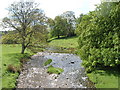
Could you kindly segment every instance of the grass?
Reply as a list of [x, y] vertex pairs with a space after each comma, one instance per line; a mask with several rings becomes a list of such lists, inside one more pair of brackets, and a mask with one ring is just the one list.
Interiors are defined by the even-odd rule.
[[[17, 72], [9, 72], [11, 71], [13, 67], [15, 70], [15, 66], [16, 68], [20, 67], [21, 63], [20, 60], [21, 58], [30, 56], [31, 55], [26, 53], [29, 51], [25, 51], [26, 54], [20, 54], [21, 48], [21, 46], [19, 45], [2, 45], [2, 88], [15, 88], [16, 84], [16, 78], [18, 77], [19, 73]], [[7, 69], [9, 68], [7, 67], [9, 67], [10, 70]], [[11, 69], [10, 66], [11, 64]]]
[[118, 88], [119, 85], [117, 84], [120, 84], [118, 81], [118, 78], [120, 78], [120, 72], [117, 71], [119, 70], [111, 69], [107, 69], [105, 70], [96, 70], [95, 72], [89, 73], [87, 74], [90, 79], [90, 80], [94, 82], [96, 87], [99, 88]]
[[[0, 77], [2, 77], [2, 46], [0, 44]], [[0, 78], [0, 90], [2, 89], [2, 78]], [[1, 43], [1, 38], [0, 41]]]
[[64, 70], [60, 68], [54, 67], [52, 65], [48, 67], [47, 72], [51, 74], [55, 73], [56, 74], [61, 74]]
[[52, 62], [52, 59], [48, 59], [46, 62], [45, 61], [43, 65], [46, 66]]
[[77, 48], [78, 46], [78, 42], [77, 44], [78, 38], [78, 37], [64, 38], [65, 37], [58, 39], [53, 38], [49, 44], [51, 46], [59, 47], [70, 48]]
[[53, 39], [49, 40], [49, 47], [53, 48], [55, 49], [50, 52], [64, 53], [76, 53], [78, 45], [77, 40], [78, 42], [78, 37], [74, 36], [75, 37], [70, 37], [64, 38], [66, 37], [61, 37], [60, 39], [56, 38], [51, 38]]

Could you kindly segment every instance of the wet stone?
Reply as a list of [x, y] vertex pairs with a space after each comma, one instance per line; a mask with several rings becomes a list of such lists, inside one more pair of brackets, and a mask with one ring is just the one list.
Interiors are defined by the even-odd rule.
[[71, 64], [74, 64], [74, 62], [71, 62]]

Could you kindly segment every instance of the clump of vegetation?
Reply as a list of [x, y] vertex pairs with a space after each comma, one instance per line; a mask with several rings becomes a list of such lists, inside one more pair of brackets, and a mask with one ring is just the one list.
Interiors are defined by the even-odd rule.
[[20, 73], [21, 70], [20, 67], [16, 67], [11, 64], [9, 64], [7, 70], [10, 72], [16, 73], [16, 72]]
[[21, 63], [25, 63], [30, 59], [26, 58], [21, 58], [20, 61]]
[[48, 73], [53, 74], [53, 73], [57, 74], [61, 74], [64, 70], [60, 68], [54, 67], [52, 65], [48, 67], [47, 72]]
[[[114, 67], [120, 65], [120, 61], [119, 59], [120, 53], [118, 52], [119, 50], [119, 40], [120, 36], [119, 32], [120, 28], [118, 25], [119, 25], [119, 21], [118, 20], [120, 17], [118, 14], [120, 14], [120, 4], [118, 3], [102, 3], [102, 4], [98, 6], [96, 10], [89, 13], [89, 14], [82, 16], [82, 19], [76, 30], [79, 34], [79, 41], [78, 39], [79, 47], [79, 53], [83, 61], [83, 65], [85, 66], [87, 71], [89, 72], [93, 71], [96, 67], [105, 67], [103, 66]], [[107, 11], [107, 12], [104, 11], [108, 10]]]
[[17, 72], [17, 71], [16, 67], [10, 64], [10, 66], [9, 64], [7, 70], [14, 73]]
[[52, 59], [48, 59], [46, 62], [45, 61], [43, 65], [46, 66], [52, 62]]
[[[54, 74], [59, 74], [63, 72], [64, 70], [60, 68], [54, 67], [51, 65], [49, 66], [48, 66], [47, 71], [47, 73], [51, 74], [56, 73]], [[48, 59], [46, 62], [45, 61], [43, 65], [46, 66], [49, 65], [52, 61], [52, 59]]]

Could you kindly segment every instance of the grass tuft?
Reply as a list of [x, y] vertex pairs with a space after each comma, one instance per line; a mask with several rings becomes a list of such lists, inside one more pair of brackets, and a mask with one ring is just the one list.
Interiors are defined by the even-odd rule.
[[54, 67], [52, 65], [48, 67], [47, 72], [47, 73], [51, 74], [55, 73], [56, 74], [61, 74], [64, 70], [60, 68]]
[[27, 58], [22, 58], [21, 57], [20, 62], [24, 64], [25, 63], [30, 60]]
[[10, 64], [10, 66], [9, 64], [7, 69], [9, 72], [13, 72], [13, 73], [17, 72], [17, 68], [14, 66]]
[[10, 64], [9, 63], [7, 70], [9, 72], [16, 73], [16, 72], [20, 73], [21, 69], [20, 67], [15, 67], [14, 65]]
[[46, 66], [52, 62], [52, 59], [48, 59], [46, 62], [45, 61], [43, 65]]

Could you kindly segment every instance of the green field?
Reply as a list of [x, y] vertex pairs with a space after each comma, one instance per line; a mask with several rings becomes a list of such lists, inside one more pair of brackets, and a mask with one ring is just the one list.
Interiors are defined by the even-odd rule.
[[79, 37], [72, 37], [70, 38], [66, 38], [56, 39], [52, 39], [52, 41], [48, 44], [51, 46], [61, 47], [68, 48], [77, 48], [78, 46], [78, 42], [77, 44], [78, 38]]
[[2, 88], [15, 88], [16, 84], [15, 86], [16, 82], [16, 78], [18, 77], [19, 73], [17, 72], [14, 73], [7, 70], [8, 69], [8, 65], [10, 65], [10, 64], [18, 68], [19, 66], [20, 68], [20, 58], [24, 57], [30, 54], [23, 54], [25, 55], [20, 54], [21, 48], [21, 46], [19, 45], [2, 45]]

